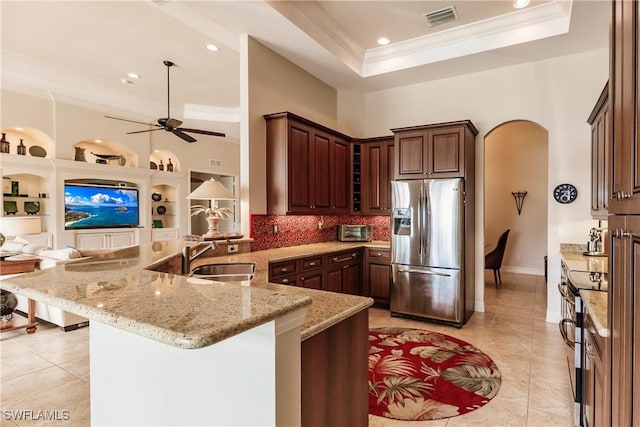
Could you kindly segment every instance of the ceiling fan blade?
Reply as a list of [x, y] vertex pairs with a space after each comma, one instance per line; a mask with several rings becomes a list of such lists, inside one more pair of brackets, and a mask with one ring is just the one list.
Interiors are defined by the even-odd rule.
[[145, 125], [150, 125], [157, 126], [159, 125], [153, 124], [137, 121], [131, 120], [117, 117], [105, 115], [104, 117], [107, 118], [123, 121], [140, 124]]
[[226, 137], [225, 133], [210, 131], [194, 129], [186, 128], [180, 128], [179, 130], [186, 132], [201, 134], [206, 135], [222, 137]]
[[175, 129], [179, 127], [183, 122], [177, 119], [170, 118], [166, 120], [166, 122], [165, 126], [170, 128]]
[[178, 129], [174, 129], [170, 131], [175, 134], [177, 136], [190, 143], [192, 143], [198, 141], [194, 138]]
[[126, 134], [135, 134], [148, 132], [160, 130], [163, 130], [163, 128], [159, 127], [155, 129], [150, 129], [142, 130], [138, 131], [126, 132]]

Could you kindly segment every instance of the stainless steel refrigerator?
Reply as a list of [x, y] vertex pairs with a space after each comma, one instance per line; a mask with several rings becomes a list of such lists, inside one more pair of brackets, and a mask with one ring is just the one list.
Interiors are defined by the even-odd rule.
[[459, 327], [465, 322], [465, 208], [464, 180], [460, 178], [454, 179], [436, 179], [392, 181], [392, 194], [393, 198], [391, 246], [392, 250], [392, 284], [390, 294], [390, 307], [392, 315], [402, 315], [452, 324]]

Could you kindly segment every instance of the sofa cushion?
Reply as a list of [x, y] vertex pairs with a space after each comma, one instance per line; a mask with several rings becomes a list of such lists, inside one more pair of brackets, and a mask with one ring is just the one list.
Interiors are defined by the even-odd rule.
[[37, 254], [42, 257], [52, 258], [58, 260], [67, 260], [75, 258], [78, 258], [82, 257], [81, 253], [75, 248], [68, 247], [60, 249], [52, 250], [42, 250]]
[[21, 251], [22, 253], [36, 255], [40, 254], [42, 251], [51, 249], [50, 247], [35, 244], [33, 243], [29, 243], [24, 246]]
[[23, 248], [26, 244], [19, 241], [11, 240], [13, 241], [7, 241], [3, 244], [1, 248], [3, 251], [12, 252], [21, 252]]

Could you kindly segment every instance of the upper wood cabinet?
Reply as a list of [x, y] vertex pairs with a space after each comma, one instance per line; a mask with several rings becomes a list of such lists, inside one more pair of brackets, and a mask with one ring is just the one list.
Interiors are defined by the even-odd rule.
[[264, 115], [267, 131], [266, 139], [267, 145], [267, 210], [269, 214], [333, 214], [348, 213], [350, 209], [350, 182], [351, 160], [349, 137], [288, 112]]
[[443, 178], [465, 177], [469, 168], [472, 172], [475, 159], [475, 136], [479, 132], [469, 120], [463, 121], [393, 129], [395, 141], [395, 179], [402, 179]]
[[638, 1], [614, 1], [612, 15], [610, 61], [610, 106], [613, 124], [612, 142], [610, 146], [610, 155], [611, 161], [609, 214], [640, 214], [640, 146], [638, 140], [640, 136], [638, 130], [640, 123], [638, 115], [638, 104], [639, 99], [638, 84], [638, 41], [636, 37], [638, 29]]
[[609, 147], [611, 136], [611, 120], [609, 106], [609, 88], [607, 82], [587, 121], [591, 126], [591, 169], [592, 175], [591, 198], [591, 209], [592, 217], [596, 219], [606, 220], [608, 215], [609, 195]]
[[390, 215], [391, 211], [391, 187], [390, 182], [393, 178], [394, 172], [394, 140], [392, 136], [367, 139], [360, 140], [361, 160], [362, 199], [361, 210], [362, 214], [377, 215]]

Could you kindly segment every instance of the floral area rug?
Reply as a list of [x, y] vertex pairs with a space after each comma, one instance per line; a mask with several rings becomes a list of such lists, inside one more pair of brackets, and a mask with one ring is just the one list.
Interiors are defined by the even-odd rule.
[[375, 415], [401, 420], [432, 420], [457, 416], [477, 409], [488, 403], [498, 393], [501, 383], [501, 373], [491, 358], [481, 351], [468, 343], [447, 335], [424, 330], [401, 328], [377, 328], [369, 330], [369, 413]]

